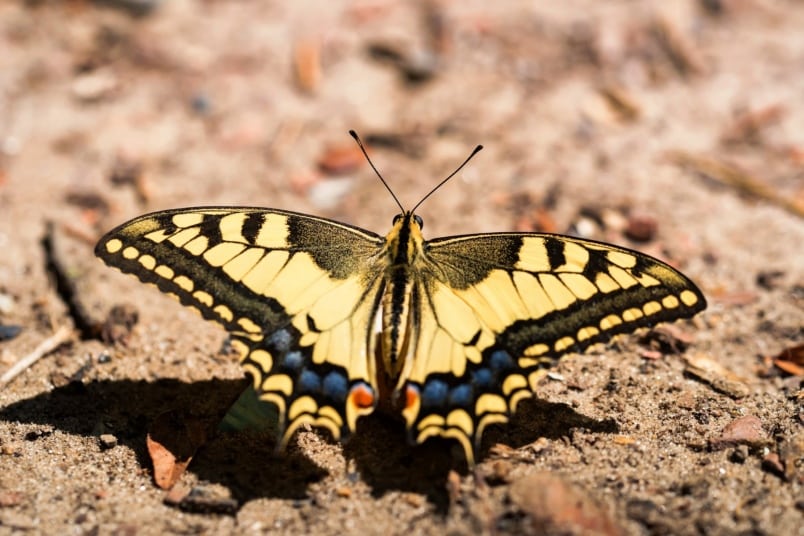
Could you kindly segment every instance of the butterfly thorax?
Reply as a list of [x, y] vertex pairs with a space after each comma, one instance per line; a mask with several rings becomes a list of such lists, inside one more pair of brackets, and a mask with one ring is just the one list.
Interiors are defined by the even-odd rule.
[[385, 282], [381, 304], [382, 312], [382, 333], [381, 338], [383, 366], [388, 377], [395, 380], [399, 377], [409, 351], [413, 325], [410, 305], [415, 289], [414, 265], [422, 258], [424, 241], [421, 231], [421, 220], [411, 213], [404, 213], [396, 217], [392, 228], [386, 237], [385, 254], [388, 263], [384, 274]]

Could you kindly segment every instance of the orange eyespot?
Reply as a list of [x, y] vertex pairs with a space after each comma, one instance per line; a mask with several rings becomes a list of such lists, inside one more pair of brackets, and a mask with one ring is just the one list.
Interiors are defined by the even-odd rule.
[[411, 385], [407, 385], [405, 393], [405, 409], [409, 408], [415, 405], [419, 398], [419, 389]]
[[355, 385], [351, 391], [351, 398], [356, 407], [363, 409], [372, 408], [374, 405], [375, 399], [373, 391], [367, 385]]

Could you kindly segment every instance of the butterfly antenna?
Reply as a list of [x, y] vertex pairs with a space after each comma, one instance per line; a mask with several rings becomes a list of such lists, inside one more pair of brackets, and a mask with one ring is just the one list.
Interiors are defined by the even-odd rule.
[[359, 146], [366, 159], [375, 173], [379, 178], [388, 191], [403, 213], [405, 212], [405, 210], [400, 202], [382, 176], [374, 165], [369, 157], [365, 148], [362, 142], [357, 133], [353, 130], [349, 130], [349, 134], [354, 138], [356, 142]]
[[437, 185], [416, 204], [411, 211], [411, 213], [415, 211], [420, 205], [436, 191], [447, 182], [463, 168], [477, 153], [483, 149], [483, 145], [478, 145], [459, 167]]

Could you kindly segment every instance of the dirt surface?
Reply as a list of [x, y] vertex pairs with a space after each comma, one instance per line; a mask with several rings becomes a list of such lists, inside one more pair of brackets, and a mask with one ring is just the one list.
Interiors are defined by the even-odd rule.
[[[0, 533], [134, 534], [177, 533], [452, 534], [804, 534], [804, 446], [801, 354], [772, 358], [804, 341], [804, 31], [804, 3], [779, 0], [496, 2], [405, 3], [382, 0], [315, 2], [214, 1], [62, 2], [5, 0], [0, 8], [0, 327], [10, 340], [0, 341], [0, 374], [65, 325], [78, 328], [73, 337], [0, 389]], [[385, 233], [397, 208], [345, 133], [352, 127], [368, 142], [376, 164], [404, 204], [410, 207], [482, 142], [486, 150], [420, 209], [428, 236], [517, 229], [569, 232], [641, 249], [675, 264], [700, 285], [711, 305], [696, 319], [628, 337], [560, 363], [532, 401], [523, 402], [511, 424], [487, 432], [478, 468], [468, 472], [458, 449], [446, 441], [408, 447], [401, 423], [380, 415], [365, 419], [346, 447], [312, 430], [300, 431], [283, 457], [264, 434], [210, 434], [170, 496], [155, 485], [145, 439], [158, 417], [177, 429], [218, 420], [244, 386], [243, 375], [225, 346], [225, 334], [154, 290], [103, 266], [91, 253], [97, 237], [114, 225], [144, 212], [179, 206], [219, 204], [269, 206], [328, 216]], [[108, 322], [110, 309], [123, 304], [122, 323]]]

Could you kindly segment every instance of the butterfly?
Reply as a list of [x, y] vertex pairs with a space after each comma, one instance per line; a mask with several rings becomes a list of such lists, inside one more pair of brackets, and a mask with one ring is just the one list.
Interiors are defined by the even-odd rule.
[[229, 207], [181, 208], [144, 215], [120, 225], [101, 238], [94, 252], [106, 263], [159, 288], [225, 328], [259, 399], [275, 405], [279, 415], [280, 447], [305, 423], [328, 430], [335, 439], [345, 439], [355, 431], [358, 419], [373, 412], [381, 401], [391, 401], [405, 420], [410, 442], [418, 444], [434, 436], [457, 439], [471, 467], [486, 427], [507, 421], [521, 400], [532, 396], [544, 374], [563, 356], [638, 328], [692, 316], [706, 307], [704, 295], [685, 275], [653, 257], [614, 245], [555, 234], [531, 233], [486, 233], [425, 240], [422, 220], [414, 210], [464, 166], [472, 156], [438, 185], [411, 210], [405, 210], [380, 175], [400, 209], [385, 237], [344, 223], [305, 214], [269, 208]]

